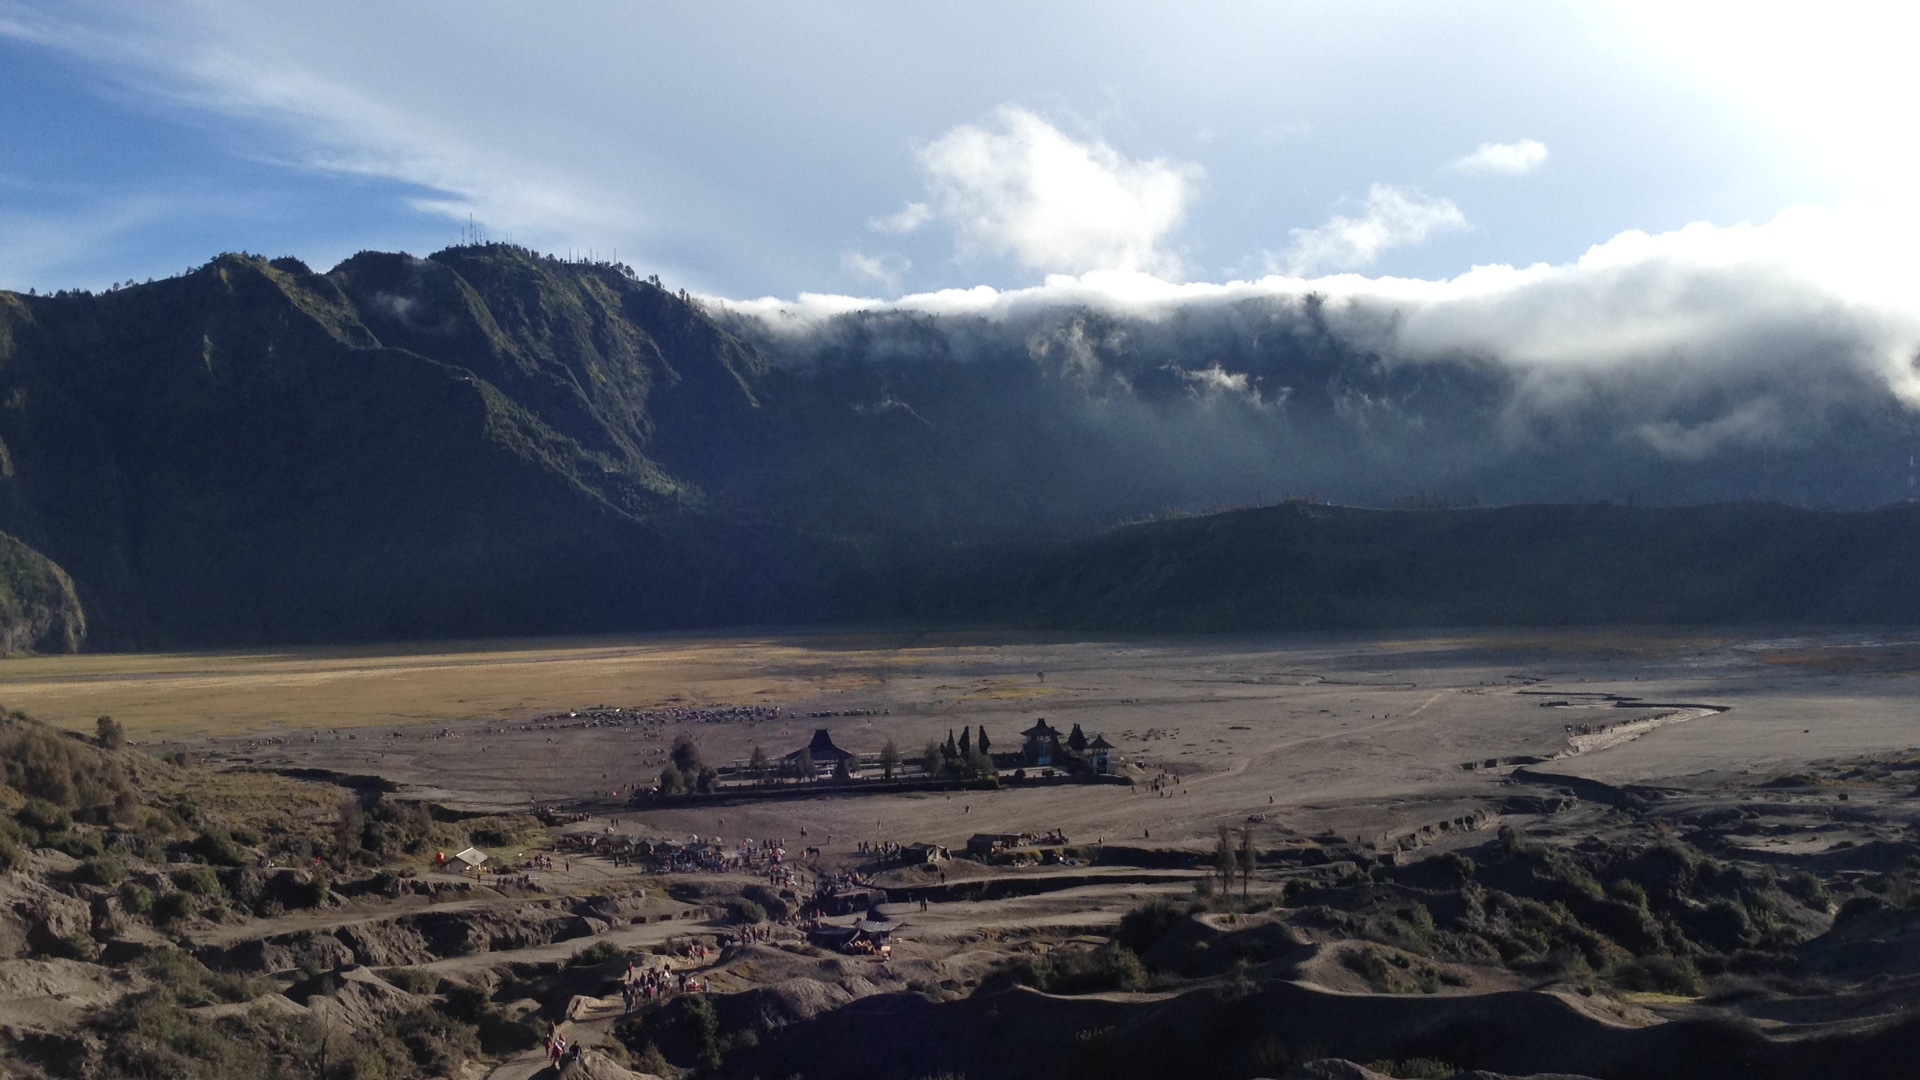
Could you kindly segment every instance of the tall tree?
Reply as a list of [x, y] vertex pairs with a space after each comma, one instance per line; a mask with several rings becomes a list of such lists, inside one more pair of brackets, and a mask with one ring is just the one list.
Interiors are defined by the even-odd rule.
[[701, 766], [701, 759], [698, 749], [688, 736], [682, 735], [675, 738], [670, 754], [674, 767], [685, 773], [697, 773]]
[[769, 764], [768, 757], [760, 745], [754, 745], [749, 763], [749, 771], [756, 780], [765, 780]]
[[882, 749], [880, 756], [880, 762], [885, 779], [891, 780], [900, 763], [900, 755], [898, 747], [892, 739], [888, 739]]
[[940, 746], [933, 741], [929, 741], [924, 748], [922, 756], [922, 764], [925, 774], [930, 778], [937, 777], [941, 770], [943, 758]]
[[1225, 823], [1217, 825], [1217, 843], [1214, 855], [1214, 869], [1221, 879], [1223, 889], [1230, 888], [1236, 869], [1236, 859], [1229, 828]]
[[798, 765], [801, 780], [811, 781], [817, 778], [816, 764], [809, 748], [804, 748], [799, 752]]
[[1239, 855], [1239, 867], [1241, 879], [1243, 900], [1247, 898], [1251, 875], [1255, 864], [1255, 852], [1251, 824], [1242, 826], [1240, 832]]

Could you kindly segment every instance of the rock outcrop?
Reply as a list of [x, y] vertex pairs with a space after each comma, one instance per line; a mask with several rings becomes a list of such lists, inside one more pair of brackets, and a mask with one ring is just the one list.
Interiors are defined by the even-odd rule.
[[[73, 653], [80, 649], [87, 635], [86, 618], [72, 579], [58, 564], [9, 534], [0, 531], [0, 657], [33, 652]], [[4, 446], [0, 446], [0, 465], [5, 463]]]

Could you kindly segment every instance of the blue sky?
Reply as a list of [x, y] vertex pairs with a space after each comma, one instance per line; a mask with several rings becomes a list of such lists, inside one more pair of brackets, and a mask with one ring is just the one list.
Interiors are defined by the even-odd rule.
[[701, 292], [740, 297], [825, 292], [884, 297], [985, 284], [1003, 290], [1116, 266], [1179, 283], [1340, 272], [1447, 279], [1480, 264], [1567, 263], [1623, 232], [1764, 223], [1791, 206], [1839, 207], [1867, 193], [1888, 149], [1862, 154], [1845, 137], [1905, 140], [1912, 95], [1893, 74], [1874, 74], [1877, 8], [1838, 9], [1811, 29], [1793, 6], [1488, 3], [1057, 4], [571, 5], [488, 3], [0, 3], [0, 288], [91, 286], [176, 272], [228, 249], [300, 256], [321, 267], [364, 247], [429, 252], [456, 240], [469, 216], [487, 233], [552, 251], [595, 250]]

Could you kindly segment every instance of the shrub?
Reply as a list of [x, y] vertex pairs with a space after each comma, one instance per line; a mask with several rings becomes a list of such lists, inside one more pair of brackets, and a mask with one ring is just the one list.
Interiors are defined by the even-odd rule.
[[45, 836], [42, 843], [46, 846], [82, 860], [101, 855], [104, 849], [100, 836], [94, 830], [82, 827], [78, 827]]
[[454, 1076], [460, 1074], [465, 1063], [480, 1052], [477, 1034], [473, 1026], [461, 1022], [432, 1007], [424, 1007], [390, 1019], [387, 1024], [387, 1031], [403, 1044], [419, 1069], [434, 1075]]
[[173, 892], [158, 897], [153, 901], [152, 915], [155, 922], [164, 925], [171, 924], [190, 916], [194, 911], [191, 896], [182, 892]]
[[252, 861], [244, 850], [235, 844], [227, 830], [216, 826], [211, 826], [201, 830], [194, 840], [188, 847], [190, 853], [215, 866], [240, 866]]
[[1785, 888], [1790, 894], [1817, 909], [1824, 910], [1831, 905], [1831, 896], [1824, 882], [1817, 876], [1803, 869], [1796, 872], [1786, 883]]
[[1067, 995], [1113, 991], [1133, 991], [1143, 989], [1147, 984], [1147, 972], [1136, 954], [1115, 940], [1094, 949], [1063, 949], [1026, 961], [1014, 972], [1015, 978], [1045, 992]]
[[599, 941], [573, 954], [566, 964], [570, 967], [598, 965], [611, 960], [619, 955], [619, 950], [611, 941]]
[[123, 909], [129, 913], [139, 915], [149, 914], [154, 910], [155, 896], [149, 888], [134, 882], [124, 882], [119, 888], [119, 897]]
[[136, 792], [117, 763], [87, 741], [49, 728], [18, 712], [0, 718], [0, 783], [13, 788], [30, 799], [37, 799], [66, 811], [99, 808], [122, 820], [138, 804]]
[[71, 814], [65, 809], [44, 798], [31, 796], [16, 814], [17, 819], [30, 828], [43, 834], [61, 831], [68, 828], [72, 822]]
[[116, 857], [102, 855], [83, 862], [74, 870], [73, 879], [79, 883], [102, 886], [111, 886], [119, 884], [126, 876], [125, 868]]
[[415, 968], [394, 968], [382, 973], [387, 982], [407, 992], [422, 996], [434, 994], [437, 990], [441, 981], [439, 976], [433, 972]]
[[96, 724], [96, 742], [104, 749], [115, 752], [125, 747], [127, 741], [124, 726], [109, 716], [100, 716]]
[[1446, 1062], [1431, 1058], [1417, 1057], [1397, 1060], [1380, 1060], [1369, 1063], [1366, 1067], [1371, 1070], [1399, 1080], [1443, 1080], [1457, 1075], [1461, 1070]]
[[176, 888], [186, 893], [204, 896], [213, 896], [221, 893], [221, 884], [217, 873], [210, 867], [202, 865], [194, 865], [173, 872], [170, 876]]
[[696, 1062], [701, 1069], [717, 1072], [723, 1064], [724, 1047], [721, 1041], [719, 1021], [711, 1002], [703, 995], [697, 995], [686, 1001], [681, 1020], [694, 1045]]
[[26, 856], [24, 850], [12, 840], [7, 838], [0, 838], [0, 871], [8, 871], [24, 867], [26, 860]]
[[734, 906], [738, 920], [745, 923], [754, 924], [765, 922], [767, 917], [766, 911], [762, 905], [751, 900], [743, 899]]
[[1156, 898], [1126, 913], [1120, 922], [1116, 939], [1136, 953], [1143, 954], [1185, 916], [1185, 912], [1165, 900]]
[[330, 901], [331, 895], [330, 881], [325, 874], [316, 869], [305, 882], [298, 883], [287, 891], [287, 902], [293, 906], [304, 908], [316, 908], [324, 906]]
[[1703, 984], [1699, 973], [1688, 960], [1666, 956], [1638, 957], [1616, 965], [1607, 971], [1607, 980], [1620, 989], [1631, 991], [1664, 993], [1682, 996], [1697, 996], [1702, 992]]
[[1613, 881], [1608, 887], [1608, 894], [1615, 899], [1645, 910], [1648, 904], [1648, 897], [1645, 889], [1638, 882], [1625, 878], [1620, 878]]

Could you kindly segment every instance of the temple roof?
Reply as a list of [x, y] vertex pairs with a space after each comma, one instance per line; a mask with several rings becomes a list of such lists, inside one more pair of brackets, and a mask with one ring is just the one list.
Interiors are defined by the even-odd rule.
[[[853, 757], [853, 754], [838, 747], [831, 740], [828, 729], [823, 728], [816, 730], [809, 745], [803, 749], [816, 761], [834, 760]], [[798, 758], [803, 751], [797, 750], [785, 756], [790, 760]]]
[[1045, 738], [1062, 734], [1058, 730], [1048, 725], [1044, 718], [1040, 718], [1034, 726], [1020, 733], [1025, 737], [1032, 738]]
[[1088, 747], [1090, 750], [1110, 750], [1115, 748], [1105, 739], [1104, 732], [1096, 735]]

